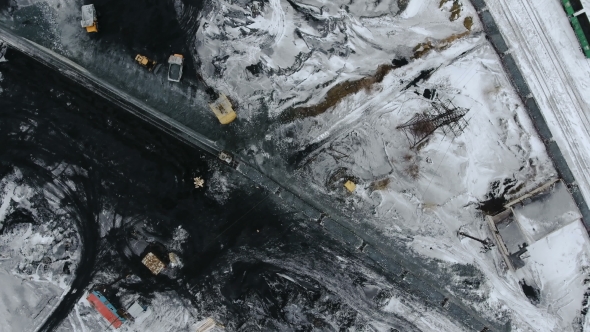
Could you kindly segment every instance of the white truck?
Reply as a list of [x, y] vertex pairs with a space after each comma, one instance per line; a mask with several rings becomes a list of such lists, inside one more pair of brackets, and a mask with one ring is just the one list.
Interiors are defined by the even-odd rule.
[[93, 4], [88, 4], [90, 5], [83, 5], [81, 8], [82, 15], [81, 26], [86, 29], [86, 31], [90, 33], [93, 32], [98, 32], [98, 23], [97, 16], [95, 8]]
[[169, 65], [168, 76], [168, 81], [179, 82], [182, 76], [183, 70], [183, 65], [184, 59], [183, 55], [179, 54], [174, 54], [169, 57], [168, 61]]

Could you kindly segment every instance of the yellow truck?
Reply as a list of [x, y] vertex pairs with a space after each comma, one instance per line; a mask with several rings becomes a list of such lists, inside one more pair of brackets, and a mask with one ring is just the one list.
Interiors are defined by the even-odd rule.
[[210, 108], [217, 117], [221, 124], [228, 124], [235, 120], [237, 116], [235, 112], [232, 107], [231, 103], [228, 98], [224, 94], [220, 94], [219, 98], [213, 103], [209, 104]]
[[98, 23], [97, 16], [95, 8], [93, 4], [88, 4], [90, 5], [85, 5], [81, 7], [82, 15], [81, 26], [86, 29], [87, 32], [90, 33], [94, 32], [98, 32]]

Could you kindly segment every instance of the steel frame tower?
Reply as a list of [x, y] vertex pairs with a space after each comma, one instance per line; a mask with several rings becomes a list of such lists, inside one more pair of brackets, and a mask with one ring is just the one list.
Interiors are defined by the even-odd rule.
[[410, 120], [395, 128], [403, 130], [410, 143], [410, 148], [414, 148], [423, 142], [440, 127], [446, 135], [452, 134], [456, 137], [460, 135], [468, 124], [464, 117], [470, 109], [455, 106], [450, 100], [443, 102], [437, 95], [435, 100], [431, 102], [432, 110], [414, 115]]

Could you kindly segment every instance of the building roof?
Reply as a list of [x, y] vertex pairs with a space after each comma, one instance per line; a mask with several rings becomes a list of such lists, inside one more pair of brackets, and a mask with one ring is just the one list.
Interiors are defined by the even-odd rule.
[[153, 253], [149, 252], [142, 260], [142, 262], [154, 275], [158, 275], [165, 267], [165, 264], [156, 257]]
[[138, 302], [134, 302], [130, 308], [126, 311], [135, 319], [137, 319], [141, 314], [145, 312], [146, 309], [139, 304]]
[[87, 299], [91, 304], [114, 328], [119, 328], [125, 320], [125, 319], [119, 316], [116, 309], [101, 293], [97, 291], [92, 291], [87, 298]]

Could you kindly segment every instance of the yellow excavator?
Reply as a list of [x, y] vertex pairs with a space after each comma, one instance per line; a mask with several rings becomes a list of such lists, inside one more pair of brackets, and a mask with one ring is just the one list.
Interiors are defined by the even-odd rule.
[[208, 105], [216, 116], [221, 124], [228, 124], [235, 120], [237, 116], [233, 108], [231, 103], [225, 94], [220, 94], [218, 99], [214, 102]]
[[148, 69], [148, 71], [152, 71], [153, 69], [157, 67], [157, 62], [148, 58], [149, 57], [144, 56], [140, 54], [137, 54], [135, 58], [135, 61], [139, 63], [142, 66]]

